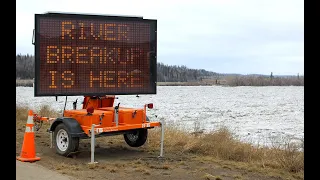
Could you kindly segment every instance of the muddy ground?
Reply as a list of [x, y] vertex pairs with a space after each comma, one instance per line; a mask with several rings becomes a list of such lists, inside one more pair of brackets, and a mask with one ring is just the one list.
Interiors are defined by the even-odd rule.
[[[221, 179], [226, 180], [237, 179], [258, 180], [301, 179], [301, 177], [297, 177], [289, 173], [270, 170], [266, 169], [262, 171], [258, 168], [253, 166], [251, 167], [243, 163], [237, 163], [219, 160], [209, 157], [195, 155], [181, 154], [174, 154], [164, 150], [164, 158], [158, 158], [159, 152], [148, 148], [148, 143], [141, 147], [137, 148], [130, 148], [125, 142], [122, 135], [97, 138], [97, 145], [95, 155], [95, 159], [98, 163], [94, 165], [89, 165], [90, 159], [90, 139], [81, 140], [79, 150], [69, 158], [56, 154], [54, 148], [50, 148], [49, 135], [46, 131], [48, 126], [44, 125], [39, 131], [35, 132], [36, 150], [37, 154], [42, 160], [34, 162], [59, 173], [67, 175], [79, 180], [92, 179], [106, 179], [110, 180], [117, 179], [127, 180], [144, 179], [160, 180], [167, 179], [181, 179], [185, 180], [198, 179]], [[16, 155], [20, 155], [21, 148], [25, 129], [25, 126], [18, 122], [17, 126]]]

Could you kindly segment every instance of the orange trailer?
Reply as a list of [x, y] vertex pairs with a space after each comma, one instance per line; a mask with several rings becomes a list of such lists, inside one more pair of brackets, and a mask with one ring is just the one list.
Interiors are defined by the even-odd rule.
[[160, 156], [163, 157], [163, 123], [152, 121], [148, 118], [146, 108], [153, 109], [153, 103], [145, 104], [143, 108], [133, 108], [120, 106], [120, 103], [114, 106], [115, 95], [156, 94], [156, 20], [143, 19], [142, 17], [110, 16], [56, 13], [35, 14], [34, 46], [35, 44], [35, 96], [84, 96], [82, 109], [76, 107], [77, 102], [73, 102], [73, 109], [64, 110], [62, 117], [55, 118], [43, 117], [38, 114], [33, 115], [37, 131], [43, 121], [48, 121], [51, 125], [49, 129], [53, 145], [59, 155], [67, 156], [79, 148], [79, 139], [86, 138], [91, 138], [91, 162], [94, 163], [94, 138], [98, 137], [123, 134], [126, 143], [132, 147], [140, 147], [147, 141], [148, 130], [157, 127], [162, 127], [161, 148]]
[[[113, 104], [115, 97], [113, 96], [93, 97], [85, 96], [82, 109], [76, 109], [75, 105], [73, 110], [64, 110], [64, 114], [63, 117], [55, 118], [44, 117], [34, 113], [34, 121], [36, 126], [36, 130], [38, 130], [43, 121], [49, 122], [51, 124], [49, 131], [52, 137], [51, 147], [55, 147], [58, 154], [65, 156], [67, 156], [73, 152], [77, 151], [79, 147], [79, 139], [92, 138], [106, 136], [123, 134], [125, 142], [132, 147], [140, 147], [146, 142], [148, 134], [148, 129], [151, 129], [155, 127], [161, 127], [163, 133], [163, 124], [160, 122], [151, 122], [146, 114], [146, 108], [153, 109], [153, 103], [145, 104], [143, 109], [141, 108], [133, 108], [121, 107], [120, 103], [113, 107]], [[160, 158], [163, 156], [163, 135], [162, 133], [161, 142]], [[94, 139], [93, 141], [90, 143], [94, 143]]]

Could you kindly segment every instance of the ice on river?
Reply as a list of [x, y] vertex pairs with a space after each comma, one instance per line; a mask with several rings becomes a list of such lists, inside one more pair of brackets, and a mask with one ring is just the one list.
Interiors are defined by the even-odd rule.
[[[120, 103], [120, 106], [135, 107], [142, 107], [147, 103], [154, 103], [154, 109], [148, 110], [149, 118], [154, 121], [164, 120], [167, 126], [174, 125], [179, 126], [191, 131], [195, 130], [195, 125], [199, 128], [208, 131], [214, 130], [222, 126], [226, 126], [242, 139], [255, 143], [260, 143], [264, 144], [269, 142], [271, 137], [280, 137], [289, 136], [300, 139], [304, 137], [304, 87], [288, 86], [274, 87], [276, 86], [258, 87], [241, 87], [205, 86], [157, 86], [157, 95], [139, 95], [139, 98], [134, 95], [119, 95], [115, 102], [116, 104]], [[34, 89], [31, 87], [16, 87], [16, 105], [26, 105], [32, 108], [36, 109], [43, 105], [48, 105], [60, 111], [63, 110], [66, 98], [62, 96], [58, 96], [58, 101], [53, 97], [34, 97]], [[83, 96], [68, 96], [66, 109], [72, 109], [72, 102], [78, 98], [78, 108], [82, 107]]]

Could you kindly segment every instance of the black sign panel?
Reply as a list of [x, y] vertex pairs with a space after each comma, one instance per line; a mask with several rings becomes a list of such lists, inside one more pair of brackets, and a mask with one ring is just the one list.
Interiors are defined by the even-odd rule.
[[57, 96], [90, 95], [94, 96], [103, 95], [146, 94], [156, 94], [156, 67], [157, 63], [156, 58], [156, 52], [157, 38], [156, 40], [157, 21], [135, 17], [108, 16], [68, 14], [51, 13], [47, 14], [35, 14], [35, 21], [35, 96]]

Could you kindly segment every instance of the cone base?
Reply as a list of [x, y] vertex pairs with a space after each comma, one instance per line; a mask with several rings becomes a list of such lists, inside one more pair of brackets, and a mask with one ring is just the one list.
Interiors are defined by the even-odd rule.
[[40, 159], [40, 157], [28, 158], [24, 158], [19, 156], [18, 155], [17, 160], [24, 162], [30, 162], [39, 161]]

